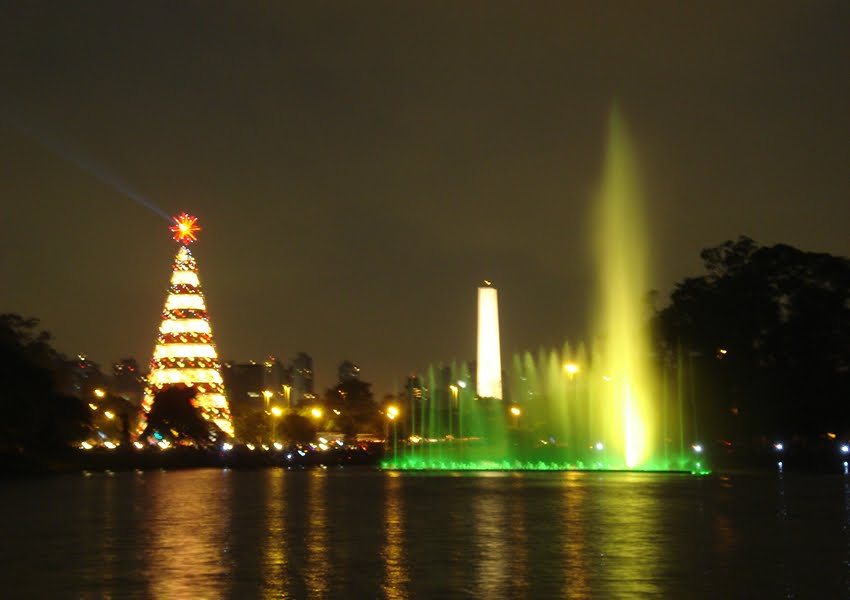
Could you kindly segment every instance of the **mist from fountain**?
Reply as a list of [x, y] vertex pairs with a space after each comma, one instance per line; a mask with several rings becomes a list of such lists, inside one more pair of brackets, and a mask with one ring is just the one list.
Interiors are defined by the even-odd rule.
[[468, 364], [429, 368], [423, 379], [421, 398], [411, 396], [402, 411], [408, 414], [401, 444], [395, 443], [396, 452], [384, 462], [387, 468], [418, 469], [594, 469], [665, 470], [705, 472], [701, 446], [694, 443], [696, 432], [689, 414], [685, 379], [692, 377], [680, 362], [674, 364], [652, 353], [649, 331], [648, 281], [648, 244], [634, 153], [622, 118], [615, 108], [610, 115], [602, 184], [595, 203], [594, 238], [598, 287], [593, 304], [595, 337], [589, 348], [583, 343], [574, 348], [566, 343], [562, 349], [515, 354], [505, 377], [505, 400], [476, 398]]

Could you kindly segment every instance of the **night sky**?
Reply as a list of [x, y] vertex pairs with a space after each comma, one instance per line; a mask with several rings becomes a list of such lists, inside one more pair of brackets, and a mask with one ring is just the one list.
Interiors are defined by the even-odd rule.
[[194, 248], [221, 359], [291, 358], [300, 349], [314, 356], [319, 391], [333, 382], [341, 359], [355, 360], [379, 397], [434, 360], [474, 359], [476, 286], [486, 277], [499, 289], [504, 362], [515, 352], [587, 337], [594, 280], [589, 216], [600, 178], [607, 113], [616, 98], [637, 147], [652, 243], [653, 287], [667, 295], [676, 281], [701, 272], [699, 250], [745, 233], [764, 245], [783, 242], [808, 250], [850, 254], [850, 2], [831, 2], [481, 2], [5, 2], [0, 7], [0, 311], [39, 317], [63, 353], [85, 353], [105, 367], [122, 356], [150, 359], [175, 251], [165, 220], [138, 200], [146, 200], [171, 215], [185, 210], [197, 215], [203, 229]]

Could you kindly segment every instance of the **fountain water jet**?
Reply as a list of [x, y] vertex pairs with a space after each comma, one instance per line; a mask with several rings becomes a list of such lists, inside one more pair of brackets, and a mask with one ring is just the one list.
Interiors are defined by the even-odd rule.
[[704, 472], [701, 446], [684, 443], [693, 432], [685, 432], [683, 382], [686, 375], [682, 362], [662, 361], [652, 355], [648, 329], [648, 246], [633, 151], [621, 115], [612, 109], [601, 188], [595, 200], [594, 237], [598, 284], [595, 297], [594, 329], [597, 333], [590, 347], [581, 344], [574, 349], [566, 343], [561, 351], [540, 349], [536, 357], [529, 352], [515, 355], [505, 381], [505, 399], [477, 397], [467, 364], [430, 368], [419, 397], [409, 397], [407, 435], [411, 441], [385, 461], [385, 467], [407, 469], [527, 469], [531, 470], [615, 469]]
[[608, 431], [622, 453], [628, 468], [634, 468], [648, 460], [654, 410], [653, 403], [658, 391], [655, 377], [649, 362], [650, 346], [646, 329], [649, 315], [642, 299], [648, 288], [646, 228], [643, 223], [639, 189], [631, 147], [621, 115], [614, 109], [610, 118], [607, 151], [602, 187], [597, 204], [596, 244], [597, 270], [600, 286], [597, 305], [599, 309], [596, 329], [603, 340], [601, 354], [603, 368], [612, 379], [613, 409], [606, 417]]

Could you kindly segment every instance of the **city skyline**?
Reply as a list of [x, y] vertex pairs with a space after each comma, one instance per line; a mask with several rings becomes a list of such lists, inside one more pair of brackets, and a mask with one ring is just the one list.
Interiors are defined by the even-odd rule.
[[103, 366], [128, 355], [147, 365], [166, 291], [163, 284], [174, 252], [162, 214], [194, 213], [204, 229], [195, 247], [222, 358], [246, 360], [308, 352], [315, 360], [317, 390], [330, 386], [339, 360], [354, 359], [378, 396], [404, 387], [403, 377], [436, 362], [475, 357], [475, 288], [486, 278], [500, 290], [503, 365], [513, 352], [587, 340], [593, 317], [592, 207], [599, 185], [607, 114], [615, 97], [636, 143], [651, 234], [652, 287], [661, 291], [660, 306], [677, 280], [701, 273], [699, 250], [745, 234], [764, 244], [789, 243], [802, 249], [850, 256], [847, 159], [850, 154], [847, 4], [834, 2], [690, 6], [661, 2], [650, 7], [507, 5], [234, 7], [205, 11], [189, 6], [54, 6], [46, 12], [36, 4], [9, 4], [0, 9], [0, 73], [7, 84], [0, 96], [0, 194], [3, 200], [0, 310], [37, 317], [67, 355], [85, 354]]

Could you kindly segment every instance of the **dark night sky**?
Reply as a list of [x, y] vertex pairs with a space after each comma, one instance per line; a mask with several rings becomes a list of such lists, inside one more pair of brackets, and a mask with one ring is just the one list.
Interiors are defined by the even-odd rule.
[[588, 213], [599, 182], [607, 111], [616, 96], [638, 149], [652, 242], [653, 286], [666, 294], [677, 280], [700, 272], [699, 250], [745, 233], [763, 244], [785, 242], [806, 249], [850, 256], [850, 6], [849, 2], [438, 2], [4, 2], [0, 7], [0, 309], [39, 317], [65, 353], [84, 352], [103, 365], [128, 354], [147, 362], [153, 347], [174, 251], [165, 220], [73, 163], [92, 163], [171, 214], [184, 210], [198, 214], [203, 231], [194, 247], [221, 357], [242, 360], [312, 353], [321, 389], [331, 383], [341, 358], [357, 361], [379, 398], [407, 373], [434, 361], [474, 357], [476, 285], [488, 277], [500, 290], [503, 355], [586, 336], [593, 280]]

